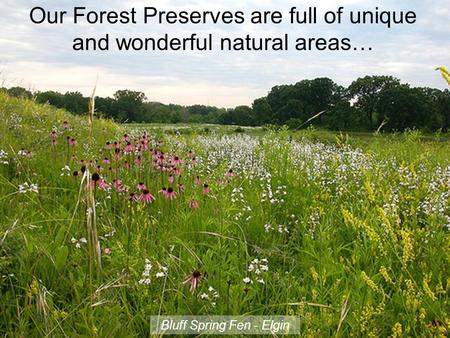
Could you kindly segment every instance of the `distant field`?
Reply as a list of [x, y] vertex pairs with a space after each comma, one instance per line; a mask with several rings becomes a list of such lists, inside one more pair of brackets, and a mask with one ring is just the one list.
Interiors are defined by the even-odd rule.
[[444, 337], [448, 334], [449, 319], [450, 144], [445, 137], [410, 132], [396, 135], [381, 135], [325, 132], [311, 129], [293, 132], [211, 125], [118, 125], [106, 120], [95, 119], [91, 129], [86, 117], [75, 117], [63, 111], [0, 94], [0, 323], [0, 334], [11, 337], [150, 337], [149, 316], [158, 314], [267, 315], [297, 315], [301, 317], [302, 337], [400, 337], [407, 336]]
[[[128, 123], [121, 126], [127, 130], [133, 130], [137, 129], [144, 130], [152, 130], [160, 132], [168, 131], [168, 132], [193, 133], [218, 132], [223, 133], [238, 133], [242, 132], [247, 133], [262, 133], [267, 131], [266, 127], [258, 126], [254, 127], [233, 125], [206, 124], [188, 123], [165, 124], [161, 123]], [[358, 139], [372, 139], [376, 134], [372, 132], [350, 131], [332, 131], [313, 128], [315, 126], [309, 126], [311, 127], [295, 131], [290, 131], [293, 135], [296, 134], [301, 136], [308, 135], [312, 135], [315, 137], [327, 139], [343, 134]], [[431, 140], [429, 141], [439, 140], [443, 142], [446, 141], [450, 141], [450, 134], [446, 133], [426, 134], [415, 131], [403, 133], [380, 133], [379, 136], [394, 137], [400, 138], [407, 134], [412, 134], [416, 135], [418, 139]]]
[[[382, 133], [378, 134], [370, 132], [338, 131], [321, 130], [311, 127], [296, 131], [285, 129], [281, 131], [284, 135], [288, 135], [292, 140], [296, 140], [305, 139], [311, 141], [322, 142], [332, 144], [340, 144], [344, 143], [356, 147], [381, 150], [387, 148], [393, 151], [395, 147], [401, 146], [406, 140], [411, 141], [417, 141], [416, 143], [426, 148], [436, 148], [436, 150], [444, 154], [449, 150], [450, 134], [446, 133], [426, 134], [416, 131], [411, 131], [403, 133]], [[253, 127], [230, 125], [204, 124], [123, 124], [124, 131], [145, 130], [160, 134], [198, 135], [219, 134], [227, 135], [238, 134], [244, 134], [254, 136], [262, 136], [268, 134], [269, 130], [264, 127]], [[410, 149], [413, 151], [418, 149]]]
[[252, 133], [259, 132], [263, 132], [262, 127], [251, 127], [231, 125], [203, 124], [161, 124], [157, 123], [151, 124], [145, 124], [134, 123], [130, 124], [124, 124], [122, 125], [125, 129], [130, 130], [150, 130], [158, 132], [168, 132], [191, 133], [205, 133], [209, 132], [224, 133], [229, 133], [236, 132], [237, 129], [240, 132], [248, 132]]

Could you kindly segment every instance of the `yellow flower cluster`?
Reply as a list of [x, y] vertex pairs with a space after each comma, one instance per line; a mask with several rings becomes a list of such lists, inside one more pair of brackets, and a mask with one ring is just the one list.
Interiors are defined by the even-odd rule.
[[346, 223], [352, 226], [358, 231], [363, 231], [367, 236], [369, 240], [374, 246], [379, 248], [385, 254], [383, 247], [381, 239], [379, 235], [375, 230], [374, 227], [369, 226], [366, 222], [360, 220], [356, 217], [349, 211], [343, 208], [342, 212], [344, 219]]
[[313, 266], [312, 268], [311, 266], [310, 270], [312, 278], [317, 285], [319, 279], [319, 275]]
[[406, 283], [406, 288], [403, 292], [406, 298], [406, 307], [412, 312], [414, 312], [418, 310], [421, 304], [420, 296], [420, 292], [417, 289], [412, 280], [408, 279], [404, 282]]
[[362, 271], [361, 274], [361, 276], [364, 281], [369, 287], [370, 288], [374, 291], [378, 292], [379, 293], [383, 293], [383, 292], [378, 286], [365, 272], [366, 271]]
[[382, 266], [381, 267], [379, 271], [379, 272], [383, 277], [388, 284], [392, 284], [393, 285], [395, 284], [390, 276], [386, 267]]
[[408, 263], [413, 261], [414, 259], [414, 254], [413, 237], [412, 233], [408, 230], [400, 230], [401, 237], [401, 241], [403, 248], [402, 263], [405, 268], [408, 264]]
[[[387, 234], [391, 237], [394, 242], [397, 242], [398, 240], [396, 233], [394, 230], [394, 227], [393, 227], [391, 222], [387, 216], [385, 211], [383, 208], [379, 207], [378, 206], [377, 210], [380, 218], [385, 228]], [[395, 219], [394, 224], [398, 223], [398, 220], [396, 220]]]
[[369, 327], [373, 326], [374, 321], [374, 317], [378, 316], [384, 312], [384, 308], [385, 304], [382, 302], [375, 308], [371, 305], [364, 306], [359, 315], [358, 319], [360, 332], [363, 336], [368, 337], [379, 337], [379, 333], [375, 327]]
[[423, 277], [423, 289], [425, 293], [432, 301], [436, 301], [437, 299], [437, 298], [434, 293], [431, 289], [429, 285], [429, 281], [430, 282], [432, 277], [432, 273], [430, 273]]
[[392, 329], [392, 333], [391, 337], [393, 338], [397, 338], [402, 336], [403, 332], [402, 326], [401, 323], [397, 323], [399, 322], [395, 323]]

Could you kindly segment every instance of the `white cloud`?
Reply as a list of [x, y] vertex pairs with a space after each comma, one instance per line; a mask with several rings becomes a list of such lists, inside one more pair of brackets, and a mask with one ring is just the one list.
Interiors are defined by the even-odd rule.
[[[434, 71], [435, 66], [447, 64], [450, 51], [449, 19], [450, 3], [433, 0], [394, 1], [387, 0], [377, 6], [391, 10], [415, 10], [418, 15], [417, 25], [389, 29], [374, 25], [361, 26], [341, 25], [290, 26], [285, 24], [277, 25], [252, 26], [248, 24], [231, 26], [223, 25], [180, 26], [144, 25], [113, 26], [71, 25], [34, 25], [29, 22], [28, 13], [32, 7], [38, 5], [53, 9], [68, 10], [74, 6], [73, 1], [47, 1], [44, 5], [39, 1], [4, 0], [3, 8], [8, 8], [0, 14], [0, 50], [0, 71], [7, 84], [14, 85], [19, 84], [40, 90], [51, 89], [60, 91], [77, 90], [89, 95], [98, 75], [98, 90], [101, 95], [112, 95], [116, 90], [126, 88], [144, 91], [151, 100], [185, 104], [202, 103], [229, 107], [241, 104], [251, 104], [253, 99], [265, 95], [275, 84], [294, 83], [302, 79], [328, 76], [340, 84], [347, 85], [357, 77], [369, 74], [391, 74], [418, 86], [430, 86], [444, 88], [444, 83]], [[210, 52], [206, 53], [186, 52], [171, 53], [139, 52], [120, 53], [115, 51], [75, 53], [71, 48], [71, 40], [77, 36], [102, 36], [108, 32], [113, 36], [157, 36], [166, 32], [178, 37], [196, 31], [202, 34], [211, 31], [218, 35], [244, 36], [249, 33], [259, 36], [289, 33], [292, 39], [298, 36], [351, 37], [354, 45], [374, 47], [372, 52], [297, 52], [292, 50], [284, 53], [238, 52]], [[180, 0], [161, 0], [156, 4], [149, 4], [165, 10], [242, 10], [247, 13], [257, 9], [264, 10], [277, 9], [286, 14], [293, 3], [289, 1], [264, 0], [260, 1], [221, 0], [212, 2], [201, 0], [192, 1]], [[344, 6], [348, 9], [372, 9], [377, 5], [368, 0], [325, 1], [294, 4], [299, 9], [315, 4], [322, 10]], [[118, 9], [141, 8], [149, 5], [148, 1], [122, 1], [114, 0], [106, 3], [97, 1], [81, 1], [76, 4], [94, 9], [105, 8]]]

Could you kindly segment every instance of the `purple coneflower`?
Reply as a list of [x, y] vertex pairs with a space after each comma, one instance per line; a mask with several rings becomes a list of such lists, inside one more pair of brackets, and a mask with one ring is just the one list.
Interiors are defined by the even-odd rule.
[[137, 186], [137, 189], [140, 191], [144, 190], [145, 188], [146, 190], [146, 186], [143, 182], [139, 182]]
[[158, 155], [157, 160], [157, 164], [163, 164], [165, 160], [164, 154], [160, 153], [162, 154]]
[[180, 176], [181, 174], [181, 172], [179, 168], [175, 168], [174, 167], [173, 172], [176, 176]]
[[199, 283], [203, 277], [203, 275], [200, 271], [196, 270], [193, 273], [187, 277], [186, 278], [182, 283], [183, 285], [190, 284], [190, 291], [193, 292], [197, 287]]
[[133, 152], [134, 149], [134, 145], [129, 142], [127, 142], [127, 144], [124, 148], [124, 153], [128, 154], [129, 153]]
[[149, 142], [148, 140], [144, 140], [143, 142], [142, 140], [142, 144], [143, 150], [148, 150]]
[[202, 189], [203, 194], [209, 194], [210, 191], [209, 186], [206, 182], [203, 187], [203, 191]]
[[188, 202], [188, 207], [192, 209], [197, 209], [199, 208], [199, 204], [196, 200], [192, 199]]
[[172, 187], [169, 187], [166, 191], [164, 195], [165, 195], [166, 199], [171, 200], [175, 199], [177, 195], [177, 194], [173, 189]]
[[70, 128], [70, 126], [68, 122], [66, 121], [64, 121], [63, 124], [63, 128], [66, 130]]
[[146, 204], [148, 203], [152, 203], [155, 199], [153, 195], [152, 195], [148, 189], [143, 189], [141, 194], [139, 198], [140, 201]]
[[142, 159], [140, 155], [135, 159], [135, 164], [138, 166], [140, 166], [142, 162]]
[[183, 162], [178, 156], [174, 156], [172, 160], [172, 163], [175, 165], [179, 165], [183, 163]]
[[172, 174], [171, 173], [168, 177], [169, 184], [170, 182], [171, 184], [174, 182], [174, 178]]
[[102, 177], [97, 173], [99, 172], [96, 172], [92, 174], [91, 181], [92, 179], [91, 184], [93, 187], [97, 187], [102, 190], [106, 190], [105, 191], [109, 189], [109, 183], [108, 185]]
[[236, 176], [236, 174], [233, 170], [233, 169], [230, 168], [229, 171], [224, 175], [227, 177], [232, 177]]
[[130, 193], [129, 197], [129, 201], [133, 202], [137, 202], [138, 200], [138, 195], [137, 197], [136, 193], [132, 192], [133, 193]]
[[120, 149], [115, 149], [114, 160], [119, 161], [121, 158], [120, 153]]
[[99, 174], [97, 173], [93, 173], [91, 178], [95, 185], [96, 183], [97, 185], [97, 183], [101, 178]]
[[103, 161], [104, 164], [108, 164], [108, 166], [111, 162], [106, 156]]
[[127, 187], [124, 186], [123, 182], [119, 179], [115, 180], [113, 180], [113, 185], [115, 189], [119, 192], [123, 192], [127, 191]]
[[101, 178], [100, 179], [97, 183], [97, 185], [99, 188], [99, 189], [107, 191], [108, 189], [109, 191], [109, 185], [106, 181]]
[[52, 145], [56, 145], [57, 141], [58, 135], [57, 131], [53, 130], [50, 134], [51, 142], [52, 140]]

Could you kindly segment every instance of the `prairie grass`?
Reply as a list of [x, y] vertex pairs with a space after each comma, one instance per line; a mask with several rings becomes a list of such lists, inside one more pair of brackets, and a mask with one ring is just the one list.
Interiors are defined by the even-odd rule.
[[[90, 125], [87, 116], [76, 117], [50, 107], [12, 98], [0, 93], [0, 288], [0, 332], [7, 337], [142, 337], [150, 335], [149, 316], [159, 314], [301, 315], [303, 337], [339, 336], [446, 336], [448, 328], [450, 193], [450, 143], [432, 137], [424, 139], [414, 131], [399, 135], [341, 135], [308, 130], [292, 134], [287, 131], [231, 134], [215, 130], [209, 133], [176, 133], [144, 126], [119, 126], [107, 120], [95, 119]], [[198, 284], [190, 291], [192, 275], [199, 276]], [[91, 125], [93, 142], [89, 142]]]

